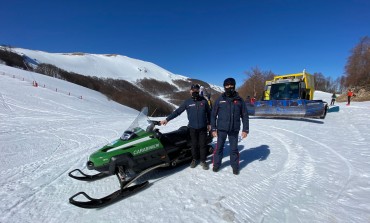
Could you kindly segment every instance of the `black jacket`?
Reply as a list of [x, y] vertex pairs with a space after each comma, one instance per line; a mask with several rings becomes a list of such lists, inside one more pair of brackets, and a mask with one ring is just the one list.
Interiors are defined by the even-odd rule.
[[186, 110], [189, 122], [188, 126], [195, 129], [198, 129], [203, 128], [208, 126], [206, 125], [210, 125], [210, 121], [211, 113], [209, 105], [206, 99], [205, 98], [200, 96], [196, 99], [190, 98], [184, 101], [180, 107], [178, 108], [166, 118], [168, 122], [169, 121], [175, 118], [180, 115], [180, 114]]
[[213, 132], [217, 130], [222, 131], [228, 131], [226, 132], [240, 131], [241, 119], [243, 123], [243, 127], [242, 131], [249, 133], [249, 118], [247, 109], [245, 104], [242, 98], [241, 98], [236, 91], [234, 97], [227, 97], [225, 93], [220, 96], [215, 102], [212, 109], [211, 122]]

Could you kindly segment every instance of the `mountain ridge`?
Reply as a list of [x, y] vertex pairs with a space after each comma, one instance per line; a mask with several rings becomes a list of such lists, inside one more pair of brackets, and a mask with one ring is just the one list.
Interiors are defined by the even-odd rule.
[[[196, 83], [204, 86], [206, 90], [213, 99], [219, 95], [222, 91], [221, 87], [207, 83], [201, 80], [191, 78], [181, 75], [175, 74], [153, 63], [116, 54], [95, 54], [79, 52], [69, 53], [50, 53], [42, 51], [19, 48], [11, 48], [10, 50], [23, 58], [23, 62], [26, 66], [28, 70], [65, 80], [100, 92], [104, 94], [110, 99], [114, 100], [122, 104], [140, 110], [141, 102], [151, 105], [150, 107], [162, 108], [158, 112], [163, 115], [171, 111], [189, 96], [189, 89], [191, 84]], [[3, 46], [1, 49], [6, 50]]]

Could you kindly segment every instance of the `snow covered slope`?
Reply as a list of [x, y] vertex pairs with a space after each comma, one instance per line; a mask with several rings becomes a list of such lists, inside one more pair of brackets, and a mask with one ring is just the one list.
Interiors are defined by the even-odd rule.
[[[186, 165], [170, 170], [159, 170], [145, 176], [152, 186], [133, 196], [105, 208], [94, 210], [81, 209], [69, 204], [68, 197], [80, 191], [99, 197], [116, 190], [119, 186], [114, 176], [90, 183], [77, 181], [69, 177], [68, 172], [78, 167], [89, 173], [84, 166], [88, 155], [100, 147], [118, 138], [138, 112], [113, 102], [96, 92], [70, 83], [0, 65], [0, 209], [0, 222], [10, 223], [27, 222], [166, 222], [308, 222], [369, 222], [370, 216], [370, 102], [354, 102], [349, 106], [339, 102], [340, 112], [328, 114], [325, 120], [289, 119], [266, 119], [250, 118], [250, 135], [239, 144], [241, 173], [237, 176], [233, 175], [229, 160], [229, 145], [226, 144], [225, 157], [220, 171], [216, 174], [210, 170], [206, 171], [199, 167], [192, 169]], [[186, 113], [170, 122], [167, 126], [160, 128], [164, 132], [173, 130], [187, 124]], [[54, 88], [33, 87], [31, 80], [33, 75]], [[55, 91], [54, 87], [65, 91]], [[81, 100], [77, 95], [85, 95]], [[74, 95], [66, 94], [70, 90]], [[208, 162], [212, 162], [210, 156]]]
[[[20, 48], [12, 48], [12, 51], [16, 52], [21, 55], [31, 64], [36, 65], [42, 63], [51, 64], [64, 70], [77, 73], [82, 75], [125, 80], [135, 84], [139, 80], [146, 78], [169, 83], [176, 86], [175, 80], [187, 80], [190, 78], [182, 75], [175, 74], [153, 63], [131, 58], [130, 57], [114, 54], [99, 54], [77, 53], [50, 53], [42, 51], [32, 50]], [[223, 91], [222, 87], [209, 83], [208, 83], [212, 89], [219, 92]], [[177, 86], [180, 90], [183, 87]], [[195, 78], [200, 80], [203, 78]]]
[[150, 78], [155, 79], [160, 81], [171, 82], [176, 79], [188, 79], [185, 77], [180, 75], [176, 75], [152, 63], [119, 55], [112, 54], [108, 55], [99, 54], [77, 53], [51, 53], [40, 51], [31, 50], [19, 48], [13, 48], [14, 51], [24, 55], [38, 63], [45, 63], [54, 65], [67, 71], [89, 76], [95, 76], [104, 78], [123, 79], [135, 83], [137, 79]]

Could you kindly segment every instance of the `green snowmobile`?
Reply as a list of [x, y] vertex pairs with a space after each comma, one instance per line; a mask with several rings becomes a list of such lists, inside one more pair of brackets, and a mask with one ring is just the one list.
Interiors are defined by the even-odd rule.
[[[70, 203], [79, 207], [86, 208], [99, 208], [115, 202], [131, 195], [143, 189], [149, 185], [148, 181], [130, 186], [139, 178], [145, 174], [155, 169], [163, 167], [175, 166], [180, 163], [191, 160], [191, 145], [189, 131], [188, 127], [184, 126], [175, 131], [162, 134], [155, 126], [161, 122], [148, 119], [147, 114], [148, 110], [145, 106], [136, 118], [120, 138], [106, 145], [92, 154], [86, 164], [88, 169], [97, 171], [100, 173], [93, 175], [84, 174], [79, 168], [69, 172], [69, 176], [75, 179], [83, 181], [95, 181], [111, 175], [116, 175], [120, 184], [120, 189], [105, 197], [101, 198], [92, 198], [84, 192], [77, 193], [69, 198]], [[212, 141], [212, 137], [210, 133], [207, 138], [208, 149], [209, 155], [214, 150], [210, 144]], [[74, 199], [80, 195], [89, 201], [79, 201]]]

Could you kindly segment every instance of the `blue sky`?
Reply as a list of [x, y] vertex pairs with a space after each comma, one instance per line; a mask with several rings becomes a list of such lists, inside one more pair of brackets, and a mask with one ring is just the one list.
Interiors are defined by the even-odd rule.
[[370, 36], [370, 1], [366, 0], [339, 1], [329, 0], [257, 0], [251, 1], [243, 0], [152, 0], [122, 1], [100, 0], [65, 0], [54, 1], [0, 0], [1, 9], [0, 18], [1, 23], [0, 34], [0, 43], [17, 47], [58, 53], [67, 52], [81, 52], [103, 54], [115, 53], [142, 60], [152, 62], [174, 73], [203, 80], [213, 84], [221, 85], [226, 77], [235, 77], [238, 87], [246, 78], [245, 71], [257, 66], [262, 70], [281, 74], [301, 72], [305, 68], [309, 73], [320, 72], [335, 79], [344, 74], [344, 67], [353, 47], [358, 43], [361, 37]]

